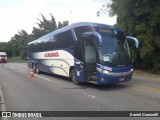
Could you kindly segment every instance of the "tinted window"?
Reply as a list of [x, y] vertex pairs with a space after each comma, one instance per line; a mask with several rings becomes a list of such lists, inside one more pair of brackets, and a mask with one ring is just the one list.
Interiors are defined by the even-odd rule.
[[81, 40], [82, 34], [82, 33], [87, 32], [91, 32], [92, 30], [90, 26], [84, 26], [80, 27], [74, 28], [74, 31], [78, 40]]
[[79, 60], [82, 61], [83, 61], [83, 57], [81, 45], [80, 41], [75, 41], [74, 53], [74, 57]]
[[37, 52], [38, 50], [38, 44], [36, 43], [31, 43], [33, 44], [29, 44], [28, 47], [28, 51], [31, 52]]
[[44, 42], [44, 51], [56, 49], [57, 47], [57, 42], [58, 38], [57, 35], [52, 35], [54, 36], [49, 37], [49, 39]]
[[58, 35], [58, 47], [61, 48], [66, 48], [66, 47], [70, 48], [74, 46], [73, 44], [74, 42], [72, 34], [70, 30], [69, 31], [63, 32], [59, 34]]
[[52, 50], [60, 48], [73, 48], [74, 44], [74, 42], [71, 31], [69, 30], [70, 31], [63, 32], [59, 34], [51, 36], [40, 41], [40, 40], [33, 43], [29, 45], [28, 46], [28, 51], [30, 52], [34, 52], [45, 51]]
[[43, 42], [42, 41], [38, 41], [36, 44], [36, 52], [43, 51]]

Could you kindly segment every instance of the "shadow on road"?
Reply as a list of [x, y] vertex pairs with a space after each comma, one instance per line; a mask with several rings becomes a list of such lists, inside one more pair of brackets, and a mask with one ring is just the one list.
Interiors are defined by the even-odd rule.
[[89, 88], [90, 87], [103, 91], [108, 91], [112, 90], [110, 91], [117, 90], [122, 90], [130, 87], [130, 86], [123, 83], [115, 84], [105, 85], [101, 86], [103, 85], [99, 85], [88, 83], [85, 84], [86, 89], [88, 87]]
[[[86, 83], [79, 85], [75, 85], [74, 87], [64, 88], [62, 89], [83, 89], [92, 88], [104, 91], [107, 90], [105, 91], [121, 90], [131, 87], [130, 85], [126, 85], [125, 83], [121, 83], [106, 85], [99, 85], [86, 82]], [[71, 82], [69, 83], [73, 84], [70, 78], [68, 78], [61, 76], [53, 74], [45, 73], [40, 73], [54, 78], [57, 78], [55, 79], [60, 80], [66, 82]]]

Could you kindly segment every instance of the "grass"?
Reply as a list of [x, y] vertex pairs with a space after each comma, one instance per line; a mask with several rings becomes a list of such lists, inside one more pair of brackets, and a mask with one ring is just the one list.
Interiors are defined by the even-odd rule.
[[8, 58], [8, 62], [24, 62], [24, 60], [22, 60], [21, 56], [15, 56], [17, 57], [12, 57]]

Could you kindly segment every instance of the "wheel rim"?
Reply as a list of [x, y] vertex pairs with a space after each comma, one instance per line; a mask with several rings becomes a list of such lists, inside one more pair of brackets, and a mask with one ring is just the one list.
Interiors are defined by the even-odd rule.
[[75, 80], [75, 73], [73, 69], [72, 78], [74, 82]]
[[36, 68], [34, 64], [33, 69], [33, 71], [36, 72]]
[[36, 68], [36, 73], [39, 73], [39, 71], [37, 67]]

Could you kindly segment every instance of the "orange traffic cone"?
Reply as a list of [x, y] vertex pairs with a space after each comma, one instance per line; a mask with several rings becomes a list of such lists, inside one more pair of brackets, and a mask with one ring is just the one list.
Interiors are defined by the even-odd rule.
[[32, 68], [30, 71], [30, 78], [32, 79], [34, 77], [34, 73]]

